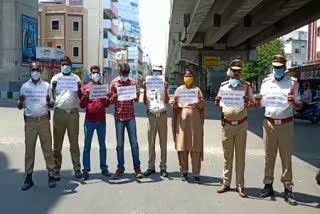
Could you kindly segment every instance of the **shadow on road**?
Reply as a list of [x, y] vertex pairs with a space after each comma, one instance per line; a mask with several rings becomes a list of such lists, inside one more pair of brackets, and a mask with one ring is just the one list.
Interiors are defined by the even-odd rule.
[[48, 213], [51, 208], [58, 202], [59, 198], [63, 196], [77, 193], [76, 188], [80, 185], [77, 183], [72, 181], [72, 176], [73, 176], [71, 171], [62, 171], [62, 180], [57, 183], [57, 187], [53, 189], [49, 189], [47, 182], [48, 178], [47, 171], [35, 171], [33, 175], [35, 186], [25, 192], [21, 192], [20, 188], [23, 183], [24, 179], [24, 173], [19, 172], [17, 169], [8, 169], [8, 159], [5, 153], [0, 152], [0, 174], [1, 206], [1, 210], [7, 213], [28, 213], [39, 214]]

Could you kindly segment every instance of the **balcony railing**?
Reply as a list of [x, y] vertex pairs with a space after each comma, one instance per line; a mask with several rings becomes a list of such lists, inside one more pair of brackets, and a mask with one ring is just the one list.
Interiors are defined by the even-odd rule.
[[113, 2], [110, 0], [103, 0], [103, 5], [104, 13], [111, 19], [117, 19], [118, 17], [118, 10], [115, 6]]

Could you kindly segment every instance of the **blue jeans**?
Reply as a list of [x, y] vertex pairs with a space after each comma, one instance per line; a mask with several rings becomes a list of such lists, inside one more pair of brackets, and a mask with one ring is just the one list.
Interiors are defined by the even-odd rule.
[[108, 165], [107, 167], [106, 162], [107, 153], [105, 140], [106, 132], [106, 121], [94, 122], [85, 121], [84, 126], [85, 142], [83, 154], [83, 171], [85, 172], [89, 172], [90, 170], [90, 154], [92, 139], [94, 131], [96, 129], [97, 133], [99, 145], [100, 151], [99, 149], [100, 159], [100, 170], [104, 170], [108, 169]]
[[134, 169], [140, 169], [139, 150], [139, 148], [137, 140], [136, 127], [136, 123], [135, 119], [130, 119], [132, 120], [125, 121], [121, 121], [115, 120], [116, 133], [117, 141], [117, 145], [116, 149], [117, 151], [118, 169], [122, 170], [123, 171], [125, 170], [124, 165], [124, 131], [126, 127], [128, 129], [127, 130], [131, 147], [132, 158], [133, 160], [133, 165]]

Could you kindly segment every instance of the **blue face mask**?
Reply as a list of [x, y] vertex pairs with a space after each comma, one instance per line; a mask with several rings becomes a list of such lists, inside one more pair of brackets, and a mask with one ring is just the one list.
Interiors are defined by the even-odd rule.
[[237, 79], [230, 79], [230, 85], [235, 88], [236, 87], [239, 85], [240, 81]]
[[279, 78], [283, 77], [285, 73], [284, 68], [273, 68], [273, 71], [275, 78]]

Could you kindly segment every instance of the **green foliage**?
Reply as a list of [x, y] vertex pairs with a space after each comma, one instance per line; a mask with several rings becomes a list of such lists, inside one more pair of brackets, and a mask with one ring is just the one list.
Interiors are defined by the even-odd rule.
[[272, 57], [277, 54], [285, 55], [284, 54], [284, 46], [280, 40], [274, 40], [264, 45], [257, 47], [258, 57], [257, 61], [251, 61], [246, 63], [243, 70], [243, 79], [247, 80], [248, 81], [257, 80], [259, 76], [263, 76], [267, 74], [270, 70], [271, 63], [272, 61]]

